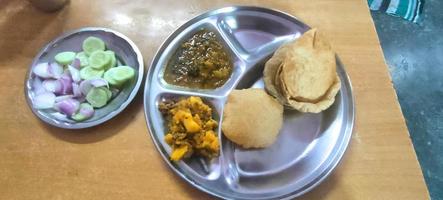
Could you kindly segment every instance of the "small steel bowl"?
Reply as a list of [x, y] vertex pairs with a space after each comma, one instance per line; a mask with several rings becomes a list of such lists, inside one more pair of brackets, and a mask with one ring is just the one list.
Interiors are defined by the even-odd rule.
[[[37, 55], [34, 59], [27, 73], [25, 80], [25, 96], [28, 104], [34, 114], [43, 121], [54, 126], [67, 129], [79, 129], [86, 128], [98, 125], [107, 121], [123, 111], [134, 98], [139, 90], [143, 77], [144, 68], [143, 59], [141, 53], [135, 44], [126, 36], [116, 31], [107, 28], [91, 27], [87, 27], [65, 33], [55, 39], [45, 46]], [[64, 51], [71, 51], [78, 52], [82, 51], [82, 41], [90, 36], [100, 37], [106, 44], [107, 48], [115, 52], [117, 59], [119, 63], [133, 67], [136, 72], [135, 78], [122, 89], [119, 94], [115, 97], [105, 106], [99, 109], [95, 109], [95, 113], [93, 117], [83, 122], [78, 122], [68, 119], [62, 119], [52, 112], [48, 111], [35, 109], [32, 102], [35, 95], [32, 89], [32, 83], [35, 77], [31, 69], [37, 64], [43, 62], [54, 62], [54, 56], [58, 53]]]

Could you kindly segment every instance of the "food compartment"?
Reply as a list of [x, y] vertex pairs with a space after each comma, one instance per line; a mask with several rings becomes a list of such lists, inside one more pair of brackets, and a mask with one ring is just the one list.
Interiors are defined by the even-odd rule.
[[[330, 163], [335, 159], [336, 153], [334, 149], [341, 139], [342, 135], [336, 134], [341, 130], [343, 113], [339, 110], [343, 106], [341, 101], [337, 100], [332, 106], [333, 109], [317, 114], [302, 115], [294, 111], [285, 111], [285, 121], [277, 140], [273, 145], [265, 149], [243, 149], [235, 145], [232, 148], [232, 152], [224, 152], [224, 158], [232, 158], [228, 163], [234, 163], [237, 174], [237, 182], [231, 183], [229, 186], [240, 193], [247, 193], [262, 192], [271, 194], [272, 190], [285, 190], [291, 188], [295, 191], [298, 190], [303, 190], [303, 186], [311, 184], [309, 181], [315, 179], [319, 174], [326, 173], [330, 170]], [[336, 98], [338, 99], [342, 98], [340, 94]]]
[[[271, 188], [283, 188], [292, 181], [295, 176], [302, 180], [306, 174], [312, 173], [316, 170], [314, 166], [320, 166], [331, 151], [338, 137], [334, 130], [338, 128], [339, 124], [335, 120], [334, 116], [338, 115], [337, 110], [340, 110], [340, 93], [336, 102], [327, 111], [317, 114], [301, 113], [297, 111], [285, 109], [284, 111], [283, 124], [276, 141], [270, 146], [266, 148], [246, 149], [239, 146], [230, 141], [225, 136], [221, 137], [222, 143], [223, 159], [222, 168], [225, 181], [232, 189], [245, 193], [257, 191], [265, 191]], [[261, 75], [253, 76], [246, 76], [240, 81], [236, 89], [251, 88], [263, 88], [264, 86]], [[258, 71], [262, 70], [262, 64], [255, 66]]]
[[[217, 179], [220, 175], [220, 142], [218, 134], [220, 130], [219, 124], [220, 118], [219, 112], [221, 109], [219, 100], [215, 98], [204, 97], [184, 95], [168, 93], [161, 93], [155, 99], [155, 103], [153, 103], [151, 111], [151, 118], [157, 142], [162, 150], [165, 157], [172, 165], [179, 165], [178, 170], [185, 170], [201, 178], [212, 180]], [[180, 159], [176, 159], [183, 149], [186, 151]], [[204, 113], [208, 113], [206, 109], [210, 110], [210, 115], [209, 117]], [[217, 146], [217, 151], [213, 151], [215, 146]], [[216, 125], [212, 124], [214, 121]]]
[[252, 59], [270, 54], [282, 44], [300, 36], [304, 32], [310, 28], [302, 23], [294, 25], [294, 22], [276, 16], [271, 14], [252, 11], [240, 11], [235, 13], [235, 15], [231, 14], [221, 15], [217, 23], [219, 28], [223, 34], [233, 45], [243, 55], [248, 59]]
[[319, 125], [321, 122], [321, 117], [316, 114], [302, 115], [295, 111], [287, 111], [284, 112], [284, 122], [276, 141], [269, 147], [261, 149], [251, 149], [235, 148], [234, 152], [234, 156], [240, 174], [246, 176], [268, 175], [279, 172], [284, 169], [287, 168], [297, 162], [302, 157], [309, 145], [313, 143], [319, 133]]
[[209, 22], [205, 22], [185, 29], [174, 39], [173, 39], [161, 54], [160, 58], [156, 64], [156, 69], [157, 79], [162, 87], [171, 90], [189, 91], [219, 96], [225, 96], [235, 85], [245, 68], [245, 62], [234, 52], [220, 35], [216, 27]]

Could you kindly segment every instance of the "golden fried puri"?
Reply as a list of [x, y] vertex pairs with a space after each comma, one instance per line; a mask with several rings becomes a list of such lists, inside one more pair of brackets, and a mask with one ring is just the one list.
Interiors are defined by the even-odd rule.
[[242, 90], [235, 90], [230, 93], [226, 102], [223, 115], [222, 130], [224, 135], [233, 142], [245, 148], [261, 148], [270, 146], [275, 141], [283, 122], [283, 106], [276, 100], [262, 89], [246, 89]]
[[313, 28], [305, 33], [298, 39], [293, 42], [283, 45], [276, 51], [271, 59], [265, 64], [264, 75], [265, 88], [268, 92], [279, 100], [283, 104], [291, 108], [304, 112], [308, 112], [317, 113], [328, 108], [335, 101], [335, 96], [340, 88], [340, 80], [336, 72], [336, 65], [335, 54], [326, 39]]

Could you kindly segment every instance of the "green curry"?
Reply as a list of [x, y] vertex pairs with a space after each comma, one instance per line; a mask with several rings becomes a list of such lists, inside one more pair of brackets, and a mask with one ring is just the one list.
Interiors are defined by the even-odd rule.
[[216, 35], [214, 32], [203, 29], [196, 33], [179, 47], [171, 58], [165, 69], [164, 78], [165, 81], [170, 84], [192, 88], [205, 89], [213, 89], [222, 86], [229, 78], [232, 72], [233, 64], [229, 54], [225, 50], [224, 46], [218, 40]]

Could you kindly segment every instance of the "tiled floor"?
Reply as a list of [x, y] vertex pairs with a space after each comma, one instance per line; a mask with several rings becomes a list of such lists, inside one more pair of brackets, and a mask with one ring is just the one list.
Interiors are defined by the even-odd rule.
[[404, 115], [406, 119], [408, 128], [432, 199], [443, 199], [443, 1], [439, 0], [427, 0], [425, 3], [421, 22], [416, 24], [380, 13], [374, 11], [372, 14], [377, 30], [384, 53], [399, 100]]

